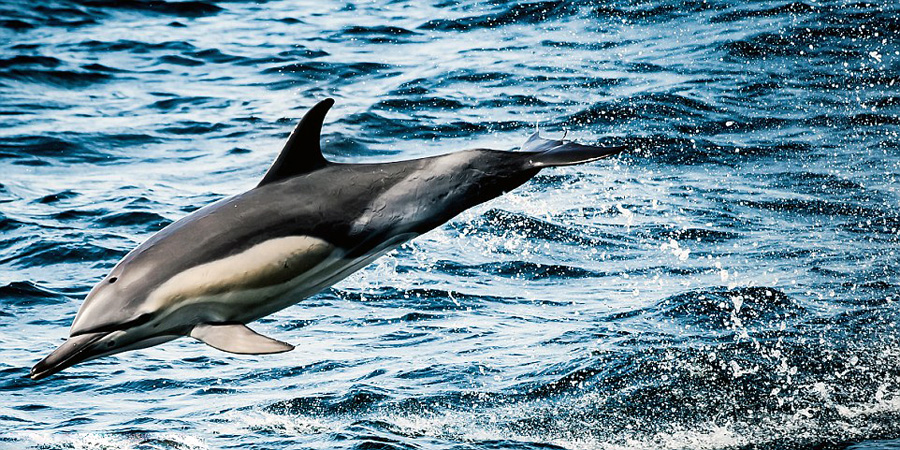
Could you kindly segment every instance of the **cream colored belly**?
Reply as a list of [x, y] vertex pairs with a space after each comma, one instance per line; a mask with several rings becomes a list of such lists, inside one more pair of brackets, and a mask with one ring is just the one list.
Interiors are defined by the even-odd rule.
[[191, 323], [236, 321], [247, 323], [292, 305], [339, 281], [415, 235], [397, 236], [360, 258], [348, 259], [343, 251], [323, 240], [307, 236], [284, 237], [266, 241], [238, 254], [190, 268], [174, 276], [152, 291], [145, 303], [146, 312], [166, 311], [170, 314], [180, 310], [190, 313], [171, 316]]

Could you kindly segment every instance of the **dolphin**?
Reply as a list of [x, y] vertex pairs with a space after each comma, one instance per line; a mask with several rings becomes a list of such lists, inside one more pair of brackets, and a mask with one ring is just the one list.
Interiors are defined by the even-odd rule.
[[346, 164], [327, 161], [319, 147], [323, 119], [335, 100], [327, 99], [317, 104], [303, 117], [258, 185], [246, 192], [210, 204], [165, 227], [126, 255], [87, 295], [72, 324], [68, 340], [30, 369], [30, 379], [42, 379], [79, 363], [109, 355], [156, 345], [187, 335], [222, 351], [238, 354], [274, 354], [294, 349], [290, 344], [253, 332], [247, 324], [294, 304], [325, 289], [407, 241], [436, 228], [467, 209], [502, 195], [526, 182], [544, 168], [584, 163], [604, 158], [624, 150], [621, 146], [602, 147], [583, 145], [569, 141], [543, 139], [535, 132], [517, 152], [475, 149], [411, 160], [374, 164]]

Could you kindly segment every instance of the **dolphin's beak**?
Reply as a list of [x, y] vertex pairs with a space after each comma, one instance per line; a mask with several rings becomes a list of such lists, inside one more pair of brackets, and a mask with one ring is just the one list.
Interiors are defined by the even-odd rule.
[[30, 378], [34, 380], [38, 380], [59, 372], [75, 364], [79, 363], [96, 356], [102, 352], [97, 352], [94, 344], [105, 336], [110, 332], [100, 332], [98, 333], [89, 333], [71, 337], [64, 343], [49, 355], [37, 363], [30, 371]]

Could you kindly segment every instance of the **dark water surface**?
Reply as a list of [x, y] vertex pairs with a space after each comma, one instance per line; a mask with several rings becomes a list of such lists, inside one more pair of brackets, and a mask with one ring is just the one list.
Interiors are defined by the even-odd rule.
[[[900, 114], [900, 7], [895, 1], [805, 1], [671, 0], [596, 2], [304, 2], [51, 0], [0, 4], [0, 447], [56, 449], [548, 449], [900, 448], [900, 254]], [[27, 369], [62, 341], [84, 295], [125, 253], [160, 228], [202, 205], [254, 186], [305, 109], [328, 95], [338, 100], [325, 129], [325, 151], [334, 160], [350, 162], [399, 160], [473, 147], [514, 148], [535, 129], [588, 142], [625, 142], [635, 150], [612, 161], [547, 171], [510, 195], [476, 208], [396, 251], [330, 290], [255, 324], [262, 333], [299, 345], [292, 353], [260, 357], [227, 355], [188, 339], [86, 363], [39, 383], [26, 379]]]

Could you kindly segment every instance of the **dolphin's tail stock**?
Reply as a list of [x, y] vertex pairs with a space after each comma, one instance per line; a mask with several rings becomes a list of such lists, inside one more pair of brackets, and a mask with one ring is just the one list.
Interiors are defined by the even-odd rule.
[[614, 146], [602, 147], [579, 144], [571, 141], [545, 139], [540, 137], [539, 133], [534, 133], [522, 146], [521, 150], [527, 154], [526, 163], [529, 168], [539, 168], [572, 165], [590, 162], [616, 154], [626, 149], [626, 146]]

